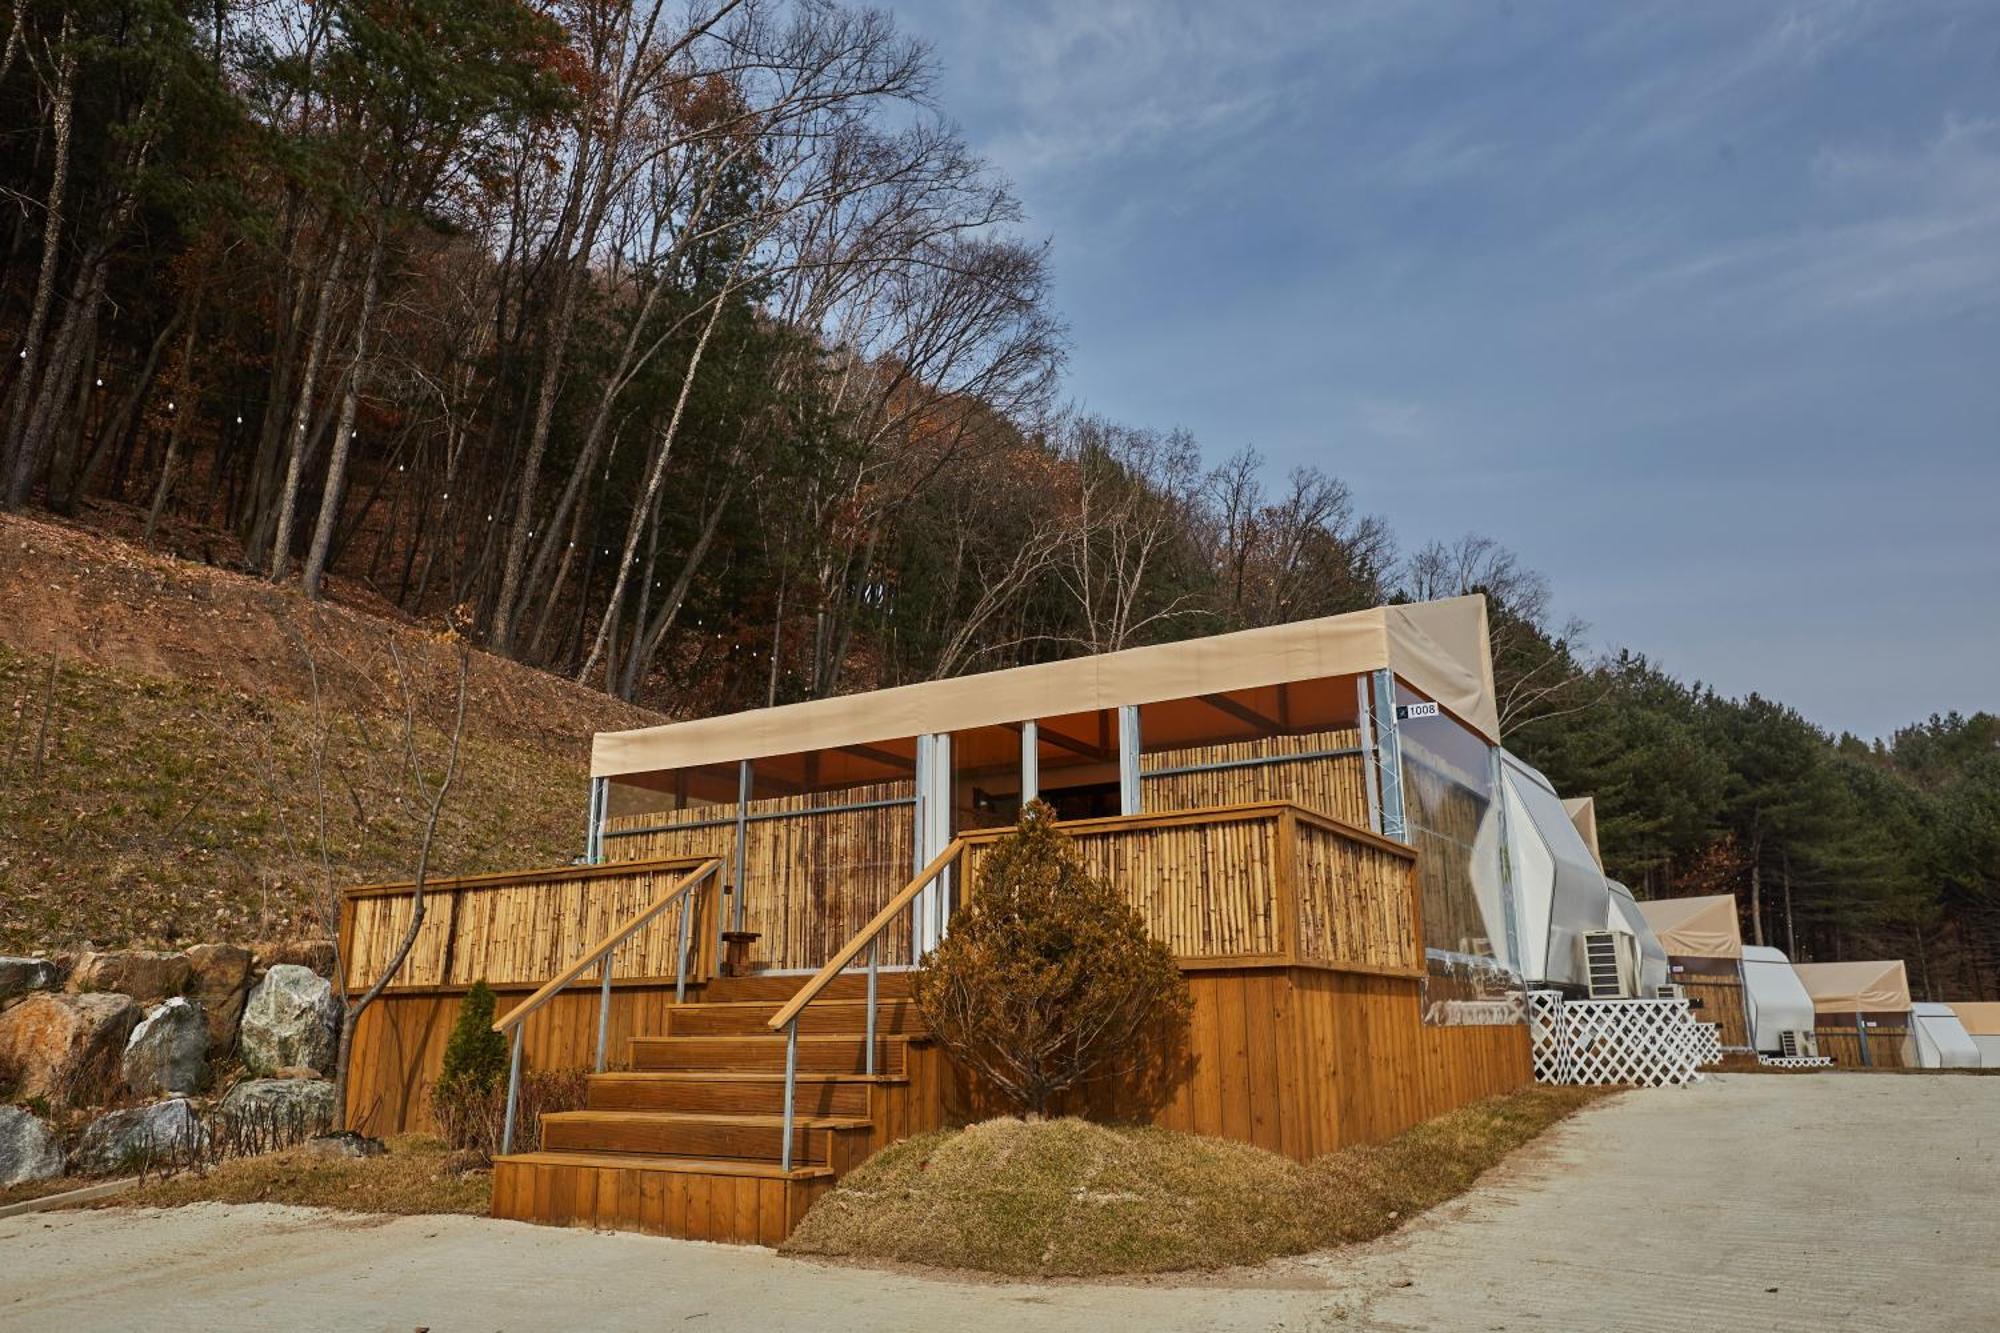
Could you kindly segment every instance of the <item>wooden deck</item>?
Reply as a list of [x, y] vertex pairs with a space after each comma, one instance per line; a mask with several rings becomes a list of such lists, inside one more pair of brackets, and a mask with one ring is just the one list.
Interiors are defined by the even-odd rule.
[[[1081, 1090], [1065, 1109], [1238, 1139], [1302, 1160], [1351, 1144], [1377, 1142], [1469, 1101], [1515, 1089], [1531, 1078], [1525, 1027], [1427, 1027], [1421, 1020], [1423, 935], [1414, 852], [1289, 803], [1263, 803], [1067, 824], [1091, 868], [1122, 886], [1151, 929], [1179, 955], [1194, 1001], [1188, 1044], [1143, 1077]], [[843, 1172], [901, 1137], [993, 1114], [998, 1103], [931, 1041], [907, 995], [908, 972], [882, 972], [875, 1075], [865, 1070], [865, 976], [843, 973], [802, 1014], [792, 1171], [781, 1170], [784, 1043], [766, 1024], [807, 979], [801, 975], [711, 976], [706, 955], [683, 1003], [676, 1003], [657, 937], [615, 965], [609, 1028], [613, 1071], [591, 1077], [585, 1109], [545, 1117], [542, 1149], [496, 1163], [494, 1215], [561, 1224], [626, 1227], [709, 1240], [775, 1242]], [[465, 956], [549, 962], [551, 927], [505, 922], [495, 912], [459, 904], [441, 938], [427, 945], [428, 984], [390, 992], [362, 1020], [349, 1101], [360, 1127], [376, 1134], [426, 1126], [426, 1095], [457, 1007]], [[596, 1048], [598, 990], [585, 979], [527, 1020], [524, 1043], [531, 1068], [589, 1067]], [[599, 869], [625, 898], [641, 894], [617, 875], [685, 873], [685, 858]], [[962, 882], [975, 897], [980, 860], [1004, 831], [968, 834]], [[560, 969], [560, 960], [543, 974], [495, 977], [503, 1011]], [[379, 888], [360, 894], [354, 921], [395, 922]], [[568, 903], [577, 871], [550, 874], [554, 899]], [[472, 903], [483, 889], [468, 882], [455, 890]], [[712, 900], [695, 917], [711, 924]]]

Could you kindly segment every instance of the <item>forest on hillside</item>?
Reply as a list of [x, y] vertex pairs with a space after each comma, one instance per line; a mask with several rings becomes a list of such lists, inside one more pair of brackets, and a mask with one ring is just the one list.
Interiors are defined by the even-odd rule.
[[2000, 995], [2000, 723], [1990, 716], [1930, 718], [1879, 744], [1828, 735], [1772, 698], [1724, 698], [1632, 654], [1594, 655], [1580, 625], [1557, 621], [1547, 582], [1483, 537], [1405, 546], [1329, 472], [1274, 474], [1247, 448], [1214, 466], [1198, 441], [1063, 409], [1064, 327], [1051, 301], [1048, 243], [1032, 237], [1012, 192], [955, 130], [930, 52], [879, 12], [807, 0], [10, 0], [0, 61], [0, 340], [0, 506], [38, 508], [326, 597], [362, 599], [462, 631], [496, 653], [682, 715], [781, 702], [1479, 589], [1492, 600], [1506, 737], [1566, 792], [1596, 794], [1608, 866], [1645, 895], [1737, 891], [1754, 935], [1806, 957], [1906, 956], [1920, 993]]

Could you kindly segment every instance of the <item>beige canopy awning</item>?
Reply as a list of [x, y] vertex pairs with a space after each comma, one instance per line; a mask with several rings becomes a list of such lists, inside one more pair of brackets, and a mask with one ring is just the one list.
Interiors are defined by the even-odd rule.
[[1604, 869], [1599, 843], [1594, 797], [1585, 796], [1576, 798], [1564, 798], [1563, 803], [1565, 811], [1588, 849], [1600, 872]]
[[1639, 902], [1639, 909], [1655, 932], [1669, 956], [1741, 959], [1743, 948], [1736, 903], [1734, 895], [1715, 895]]
[[1385, 667], [1487, 739], [1498, 742], [1499, 730], [1484, 597], [1476, 595], [1396, 606], [1180, 642], [633, 730], [594, 736], [592, 776], [614, 777], [866, 743], [1374, 671]]
[[1975, 1037], [2000, 1037], [2000, 1002], [1952, 1002], [1950, 1006], [1956, 1014], [1967, 1033]]
[[1905, 966], [1901, 960], [1796, 964], [1793, 968], [1814, 1002], [1815, 1011], [1833, 1013], [1907, 1013], [1912, 1007]]

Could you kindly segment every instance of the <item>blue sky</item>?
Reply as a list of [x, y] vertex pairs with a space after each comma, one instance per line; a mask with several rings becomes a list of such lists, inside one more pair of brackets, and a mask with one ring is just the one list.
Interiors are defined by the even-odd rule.
[[1825, 726], [1873, 736], [1932, 711], [2000, 706], [2000, 3], [1512, 2], [1184, 3], [1180, 0], [1019, 0], [987, 5], [890, 0], [906, 28], [933, 43], [943, 67], [938, 101], [1017, 187], [1036, 234], [1053, 240], [1058, 302], [1073, 331], [1069, 392], [1082, 408], [1141, 425], [1191, 428], [1216, 460], [1249, 443], [1281, 469], [1307, 461], [1344, 478], [1407, 546], [1476, 529], [1552, 577], [1560, 610], [1589, 620], [1596, 645], [1635, 647], [1684, 676], [1785, 699]]

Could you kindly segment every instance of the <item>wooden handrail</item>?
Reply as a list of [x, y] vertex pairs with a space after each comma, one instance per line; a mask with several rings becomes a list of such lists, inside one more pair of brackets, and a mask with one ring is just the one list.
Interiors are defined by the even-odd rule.
[[717, 873], [723, 865], [722, 858], [710, 858], [643, 909], [601, 940], [561, 974], [545, 984], [507, 1014], [492, 1024], [492, 1031], [504, 1032], [525, 1019], [625, 940], [710, 875]]
[[772, 1032], [782, 1031], [839, 973], [847, 968], [868, 944], [887, 928], [944, 869], [963, 852], [966, 845], [964, 838], [954, 840], [901, 890], [815, 974], [767, 1024]]

